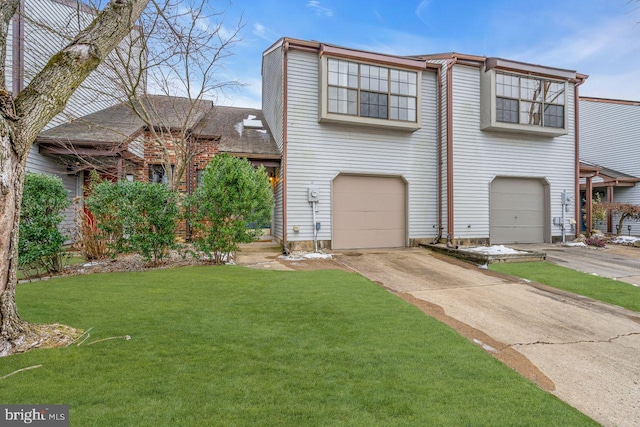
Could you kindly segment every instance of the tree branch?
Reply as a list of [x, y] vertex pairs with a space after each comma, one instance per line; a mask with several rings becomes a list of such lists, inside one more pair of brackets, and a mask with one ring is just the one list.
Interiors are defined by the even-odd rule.
[[16, 98], [16, 109], [19, 117], [16, 129], [20, 129], [22, 136], [15, 141], [20, 141], [23, 145], [14, 149], [24, 157], [37, 135], [54, 116], [62, 111], [66, 103], [76, 89], [85, 79], [107, 56], [129, 32], [150, 0], [111, 0], [86, 29], [80, 32], [72, 42], [51, 58], [45, 67], [33, 78], [29, 84]]

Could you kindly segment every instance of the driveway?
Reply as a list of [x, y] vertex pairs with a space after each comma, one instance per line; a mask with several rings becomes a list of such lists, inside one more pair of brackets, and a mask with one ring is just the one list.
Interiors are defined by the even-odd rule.
[[547, 261], [572, 269], [622, 281], [640, 286], [640, 249], [621, 245], [608, 245], [603, 249], [599, 249], [579, 247], [567, 247], [556, 244], [521, 244], [509, 246], [518, 249], [547, 253]]
[[605, 426], [640, 426], [640, 314], [539, 285], [532, 285], [435, 254], [425, 249], [406, 248], [390, 250], [371, 250], [334, 254], [339, 262], [413, 303], [429, 314], [448, 324], [493, 355], [579, 410]]

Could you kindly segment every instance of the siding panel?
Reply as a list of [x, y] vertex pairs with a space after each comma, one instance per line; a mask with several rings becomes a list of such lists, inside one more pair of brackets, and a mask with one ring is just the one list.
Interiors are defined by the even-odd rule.
[[[584, 161], [609, 168], [636, 177], [640, 177], [640, 155], [638, 150], [640, 142], [640, 105], [625, 105], [617, 103], [580, 100], [580, 158]], [[620, 188], [614, 189], [614, 202], [640, 204], [640, 187], [637, 183], [633, 188]], [[624, 234], [627, 234], [627, 225], [632, 225], [632, 235], [640, 235], [640, 224], [636, 222], [624, 222]]]
[[[313, 225], [311, 207], [307, 200], [307, 187], [312, 186], [319, 187], [321, 196], [316, 220], [323, 224], [318, 234], [319, 240], [331, 240], [331, 205], [332, 181], [340, 173], [403, 176], [408, 183], [409, 199], [409, 238], [433, 238], [436, 233], [437, 216], [436, 171], [436, 90], [435, 73], [424, 72], [422, 79], [422, 129], [411, 132], [347, 125], [318, 123], [318, 58], [315, 54], [290, 50], [288, 60], [288, 117], [287, 157], [288, 207], [287, 211], [288, 237], [290, 241], [308, 241], [313, 239]], [[301, 230], [295, 233], [291, 230], [296, 224]]]
[[[569, 83], [567, 95], [567, 118], [568, 134], [553, 138], [544, 138], [533, 136], [480, 130], [480, 69], [472, 67], [456, 65], [453, 71], [453, 134], [455, 238], [489, 238], [489, 192], [491, 181], [497, 176], [545, 178], [549, 182], [550, 190], [551, 217], [561, 217], [560, 193], [565, 190], [572, 195], [574, 187], [574, 127], [573, 86]], [[551, 232], [553, 236], [561, 235], [561, 227], [552, 225]]]

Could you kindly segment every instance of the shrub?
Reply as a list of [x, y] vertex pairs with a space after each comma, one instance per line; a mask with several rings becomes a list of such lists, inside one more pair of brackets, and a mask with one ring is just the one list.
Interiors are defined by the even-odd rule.
[[600, 247], [598, 248], [603, 248], [606, 246], [606, 242], [600, 238], [592, 237], [584, 240], [584, 243], [589, 246]]
[[98, 260], [108, 258], [110, 254], [109, 245], [115, 242], [115, 238], [97, 227], [96, 227], [94, 218], [81, 204], [77, 204], [75, 221], [76, 223], [76, 238], [75, 247], [87, 261]]
[[273, 198], [268, 178], [263, 167], [255, 169], [248, 160], [222, 154], [214, 157], [204, 171], [201, 184], [185, 203], [187, 218], [194, 230], [194, 245], [216, 263], [222, 263], [237, 249], [239, 244], [254, 241], [261, 233], [261, 226], [270, 221]]
[[59, 272], [62, 268], [63, 264], [65, 238], [59, 230], [59, 226], [63, 219], [62, 211], [70, 205], [66, 190], [60, 178], [46, 174], [27, 173], [25, 179], [20, 218], [18, 251], [20, 268], [24, 270], [33, 270], [38, 273], [44, 272], [51, 273]]
[[625, 203], [602, 203], [603, 209], [612, 211], [614, 215], [615, 214], [619, 215], [619, 221], [617, 229], [617, 235], [621, 235], [623, 228], [623, 223], [625, 220], [636, 221], [640, 221], [640, 205], [637, 205]]
[[87, 198], [86, 203], [95, 220], [96, 227], [108, 236], [111, 241], [107, 243], [113, 255], [120, 253], [138, 252], [148, 261], [156, 263], [162, 260], [170, 248], [175, 247], [175, 236], [176, 222], [179, 212], [177, 200], [177, 194], [171, 191], [165, 185], [146, 182], [137, 182], [121, 181], [117, 183], [103, 181], [91, 186], [91, 195]]

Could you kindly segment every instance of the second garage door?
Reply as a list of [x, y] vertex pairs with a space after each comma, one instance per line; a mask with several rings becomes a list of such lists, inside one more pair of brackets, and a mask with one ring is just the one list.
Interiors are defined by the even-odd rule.
[[401, 247], [406, 245], [406, 184], [401, 178], [393, 177], [346, 175], [339, 175], [333, 182], [333, 215], [332, 248], [339, 249]]
[[546, 217], [547, 219], [546, 186], [542, 180], [530, 178], [496, 178], [491, 185], [490, 210], [490, 240], [492, 244], [501, 243], [542, 243], [546, 241], [545, 237], [547, 233]]

